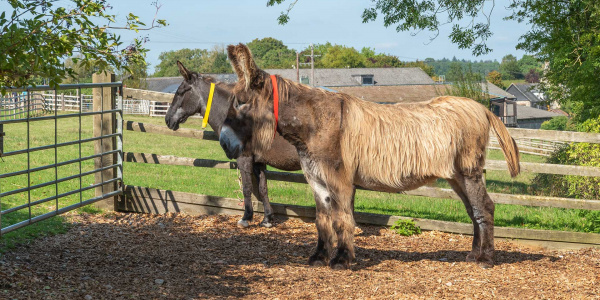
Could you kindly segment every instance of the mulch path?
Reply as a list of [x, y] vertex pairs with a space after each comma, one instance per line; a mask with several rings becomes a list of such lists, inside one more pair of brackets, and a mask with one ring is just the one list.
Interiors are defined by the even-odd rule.
[[357, 260], [350, 270], [334, 271], [326, 267], [311, 268], [305, 262], [316, 244], [316, 229], [314, 224], [296, 220], [279, 221], [273, 229], [259, 228], [256, 221], [249, 229], [239, 229], [236, 225], [238, 217], [224, 216], [151, 215], [113, 213], [105, 215], [79, 215], [70, 217], [75, 224], [68, 233], [39, 239], [11, 251], [0, 257], [0, 299], [187, 299], [210, 298], [294, 299], [441, 299], [509, 298], [514, 299], [587, 299], [600, 297], [600, 251], [589, 249], [563, 252], [538, 250], [496, 240], [496, 266], [489, 270], [463, 261], [471, 243], [471, 237], [437, 232], [425, 232], [417, 236], [407, 237], [400, 236], [383, 227], [360, 225], [356, 232]]

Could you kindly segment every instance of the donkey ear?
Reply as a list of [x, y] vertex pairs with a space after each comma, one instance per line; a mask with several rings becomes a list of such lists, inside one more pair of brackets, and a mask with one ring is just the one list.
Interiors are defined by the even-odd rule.
[[239, 62], [237, 57], [236, 46], [230, 44], [227, 48], [228, 56], [231, 65], [235, 72], [238, 77], [239, 78], [243, 78], [243, 73], [239, 66]]
[[[240, 69], [238, 75], [240, 82], [243, 77], [245, 86], [245, 90], [248, 91], [250, 86], [258, 77], [260, 70], [257, 66], [253, 59], [250, 49], [245, 45], [240, 43], [240, 44], [236, 46], [234, 51], [235, 55], [236, 66]], [[233, 68], [236, 69], [236, 67]], [[235, 71], [238, 72], [238, 70]]]
[[191, 79], [191, 72], [186, 68], [185, 67], [180, 61], [177, 61], [177, 65], [180, 73], [184, 78], [187, 82], [188, 81]]

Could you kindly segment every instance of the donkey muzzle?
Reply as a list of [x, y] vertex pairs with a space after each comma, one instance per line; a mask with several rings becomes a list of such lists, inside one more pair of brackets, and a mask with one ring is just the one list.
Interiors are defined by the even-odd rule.
[[226, 155], [229, 159], [237, 159], [241, 154], [243, 150], [243, 145], [239, 138], [235, 134], [232, 129], [227, 126], [223, 126], [220, 135], [219, 140], [220, 144], [224, 151]]

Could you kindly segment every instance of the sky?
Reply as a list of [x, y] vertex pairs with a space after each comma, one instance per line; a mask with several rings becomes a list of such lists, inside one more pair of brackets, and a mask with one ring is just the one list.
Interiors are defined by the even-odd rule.
[[[364, 9], [373, 6], [373, 2], [369, 0], [299, 0], [290, 13], [290, 22], [285, 25], [278, 25], [277, 18], [293, 0], [288, 0], [282, 4], [271, 7], [266, 6], [267, 0], [159, 0], [160, 6], [157, 18], [166, 20], [169, 26], [136, 33], [121, 31], [122, 41], [126, 44], [136, 37], [148, 37], [149, 41], [144, 45], [150, 50], [147, 55], [150, 73], [154, 73], [154, 68], [159, 62], [158, 58], [161, 52], [186, 48], [196, 48], [211, 49], [218, 45], [225, 46], [229, 44], [247, 43], [257, 38], [272, 37], [280, 40], [290, 48], [298, 50], [304, 49], [311, 44], [321, 44], [326, 42], [353, 47], [359, 50], [365, 47], [375, 48], [376, 52], [395, 55], [404, 61], [424, 60], [426, 58], [440, 59], [445, 57], [472, 60], [488, 59], [501, 61], [502, 57], [511, 53], [519, 59], [525, 52], [516, 50], [519, 36], [530, 29], [527, 24], [501, 20], [511, 12], [497, 2], [491, 14], [491, 29], [494, 34], [488, 41], [488, 46], [494, 50], [490, 54], [474, 57], [469, 49], [460, 49], [447, 38], [451, 28], [450, 24], [442, 27], [438, 36], [432, 42], [430, 38], [435, 34], [424, 31], [412, 36], [410, 32], [396, 32], [395, 26], [387, 28], [383, 26], [382, 18], [366, 24], [362, 23], [361, 15]], [[108, 0], [112, 7], [112, 13], [117, 15], [117, 21], [123, 21], [129, 12], [136, 14], [149, 25], [157, 10], [152, 4], [153, 0]], [[4, 1], [0, 1], [0, 10], [8, 5]], [[486, 10], [490, 10], [492, 1], [489, 1]], [[68, 0], [61, 0], [57, 2], [68, 4]]]

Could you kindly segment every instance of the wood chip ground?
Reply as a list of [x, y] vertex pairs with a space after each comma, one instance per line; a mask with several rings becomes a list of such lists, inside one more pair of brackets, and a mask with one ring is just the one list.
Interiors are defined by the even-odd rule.
[[79, 215], [70, 217], [76, 224], [65, 234], [42, 238], [8, 252], [0, 258], [0, 299], [195, 299], [218, 298], [284, 299], [592, 299], [600, 296], [600, 251], [591, 249], [561, 252], [537, 250], [505, 242], [496, 241], [496, 267], [486, 270], [464, 260], [471, 243], [471, 237], [437, 232], [425, 232], [417, 236], [402, 237], [382, 227], [360, 225], [356, 230], [356, 261], [350, 270], [334, 271], [326, 267], [312, 268], [305, 263], [316, 243], [316, 229], [313, 223], [296, 220], [279, 221], [274, 228], [259, 228], [255, 223], [248, 229], [239, 229], [236, 225], [238, 217], [222, 216], [150, 215], [113, 213], [106, 215]]

